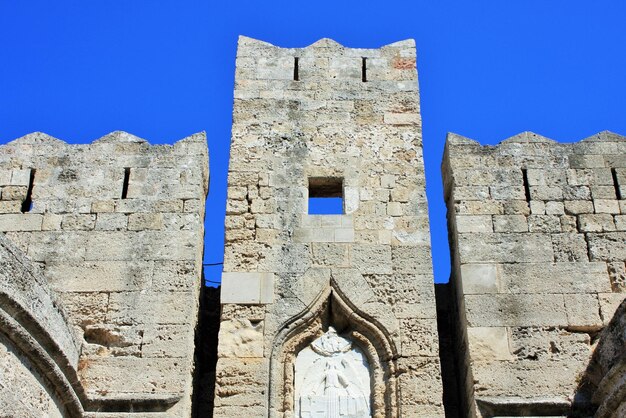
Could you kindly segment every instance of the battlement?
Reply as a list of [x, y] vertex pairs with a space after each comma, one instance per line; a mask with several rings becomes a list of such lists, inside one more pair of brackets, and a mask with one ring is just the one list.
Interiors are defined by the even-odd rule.
[[574, 410], [583, 410], [591, 404], [592, 395], [576, 383], [588, 379], [585, 370], [590, 358], [594, 335], [609, 323], [618, 305], [624, 300], [626, 269], [626, 137], [605, 131], [576, 143], [560, 143], [530, 132], [524, 132], [493, 146], [482, 146], [477, 142], [455, 134], [448, 135], [442, 169], [444, 178], [453, 261], [452, 281], [456, 288], [462, 361], [459, 367], [464, 378], [466, 399], [480, 416], [513, 415], [522, 411], [533, 414], [549, 411], [560, 414], [570, 411], [571, 399], [575, 399]]
[[191, 402], [194, 338], [202, 273], [203, 223], [209, 176], [207, 143], [204, 133], [195, 134], [172, 145], [151, 145], [145, 140], [124, 132], [113, 132], [87, 145], [71, 145], [42, 133], [29, 134], [0, 147], [0, 231], [40, 268], [53, 294], [65, 311], [70, 325], [77, 333], [81, 353], [76, 368], [81, 408], [86, 412], [167, 411], [168, 416], [188, 416]]

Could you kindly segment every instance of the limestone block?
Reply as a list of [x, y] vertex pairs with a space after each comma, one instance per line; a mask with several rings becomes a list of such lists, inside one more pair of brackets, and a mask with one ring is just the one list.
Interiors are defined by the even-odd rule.
[[22, 202], [18, 200], [12, 200], [8, 201], [0, 201], [0, 214], [8, 214], [12, 213], [16, 214], [21, 212], [21, 210]]
[[493, 232], [492, 220], [491, 216], [487, 215], [473, 216], [458, 215], [455, 217], [456, 221], [456, 228], [458, 233], [490, 232]]
[[160, 230], [163, 226], [163, 215], [160, 213], [134, 213], [129, 215], [128, 220], [128, 229], [136, 231], [145, 230]]
[[468, 324], [473, 327], [484, 326], [492, 327], [513, 326], [568, 326], [567, 315], [563, 294], [498, 294], [496, 295], [465, 295], [465, 305]]
[[107, 213], [114, 212], [115, 210], [115, 201], [113, 200], [100, 200], [92, 202], [91, 208], [91, 212], [94, 213]]
[[[522, 215], [493, 215], [494, 231], [497, 232], [528, 232], [528, 225], [526, 216]], [[487, 231], [476, 231], [479, 232], [489, 232]]]
[[17, 231], [37, 231], [41, 230], [43, 221], [43, 216], [39, 214], [32, 214], [27, 213], [23, 214], [0, 214], [0, 232]]
[[616, 215], [614, 218], [616, 229], [618, 231], [626, 231], [626, 215]]
[[476, 294], [499, 293], [499, 282], [496, 265], [492, 264], [462, 264], [460, 270], [463, 289], [464, 294]]
[[303, 274], [293, 275], [291, 274], [287, 275], [284, 281], [282, 277], [279, 283], [279, 287], [285, 287], [294, 295], [303, 302], [305, 306], [310, 306], [324, 290], [330, 286], [331, 272], [329, 268], [310, 268]]
[[614, 231], [615, 229], [613, 218], [610, 214], [582, 214], [578, 216], [579, 230], [582, 232], [607, 232]]
[[600, 293], [598, 297], [600, 305], [600, 314], [602, 317], [603, 324], [606, 325], [610, 322], [619, 306], [626, 298], [625, 293]]
[[526, 360], [513, 362], [507, 361], [497, 361], [489, 363], [483, 363], [478, 367], [473, 364], [474, 390], [481, 393], [481, 396], [518, 396], [527, 398], [532, 397], [539, 397], [558, 396], [565, 393], [573, 393], [576, 387], [578, 375], [584, 371], [585, 363], [575, 363], [571, 361], [563, 362]]
[[549, 215], [561, 215], [565, 213], [564, 203], [562, 202], [546, 202], [546, 214]]
[[612, 232], [614, 233], [592, 234], [588, 234], [588, 243], [590, 259], [592, 261], [598, 261], [602, 260], [609, 261], [615, 261], [626, 260], [626, 241], [624, 233], [618, 232]]
[[123, 292], [114, 292], [110, 294], [107, 315], [107, 322], [123, 325], [128, 325], [144, 323], [159, 324], [188, 324], [193, 320], [197, 305], [197, 299], [192, 292], [161, 292], [157, 290], [150, 292], [137, 291]]
[[400, 373], [399, 382], [399, 387], [402, 394], [403, 394], [401, 408], [403, 417], [406, 410], [417, 412], [411, 407], [417, 407], [418, 411], [431, 405], [443, 409], [442, 396], [441, 373], [438, 359], [431, 357], [424, 358], [418, 357], [399, 358], [397, 367]]
[[22, 201], [26, 198], [28, 187], [26, 186], [4, 186], [2, 189], [2, 200], [17, 200]]
[[88, 214], [67, 214], [63, 216], [61, 225], [62, 229], [69, 230], [90, 230], [94, 229], [96, 221], [96, 215]]
[[324, 266], [333, 266], [348, 267], [350, 262], [349, 255], [349, 251], [350, 247], [348, 245], [340, 243], [313, 243], [311, 246], [313, 259], [312, 257], [313, 264]]
[[480, 361], [489, 362], [499, 360], [512, 360], [513, 358], [510, 350], [509, 341], [509, 330], [505, 327], [467, 327], [467, 335], [470, 355], [473, 362]]
[[187, 325], [155, 324], [147, 324], [145, 328], [142, 341], [141, 354], [143, 358], [187, 358], [190, 354], [190, 348], [194, 340], [194, 330]]
[[591, 191], [591, 195], [594, 200], [613, 200], [616, 198], [615, 194], [615, 190], [613, 186], [590, 186]]
[[437, 347], [438, 336], [437, 331], [437, 324], [436, 319], [424, 319], [416, 322], [413, 318], [406, 318], [400, 321], [400, 331], [402, 335], [401, 352], [403, 356], [407, 357], [414, 356], [427, 357], [438, 356]]
[[587, 200], [591, 199], [591, 191], [590, 186], [573, 186], [569, 185], [563, 187], [563, 197], [565, 200], [576, 201], [580, 201]]
[[474, 234], [461, 234], [458, 238], [458, 248], [461, 259], [468, 263], [528, 262], [547, 261], [551, 262], [553, 258], [552, 242], [549, 236], [543, 234], [519, 233], [478, 233]]
[[552, 361], [568, 361], [573, 358], [576, 362], [581, 363], [588, 361], [591, 351], [591, 342], [589, 334], [582, 332], [572, 332], [562, 329], [535, 327], [516, 327], [511, 329], [510, 336], [510, 341], [511, 351], [515, 356], [519, 360]]
[[272, 303], [274, 295], [274, 273], [250, 272], [222, 272], [221, 304], [233, 303], [248, 304], [261, 304]]
[[485, 200], [481, 201], [462, 201], [454, 204], [454, 209], [456, 214], [462, 215], [466, 214], [471, 215], [481, 215], [500, 214], [504, 214], [504, 206], [501, 201], [489, 200]]
[[126, 230], [128, 222], [128, 216], [124, 213], [98, 213], [97, 215], [95, 228], [96, 230], [115, 231]]
[[[501, 265], [501, 274], [502, 288], [511, 293], [584, 293], [609, 292], [610, 284], [605, 262], [578, 263], [574, 262], [560, 262], [556, 263], [540, 263], [506, 264]], [[464, 292], [468, 292], [464, 285]]]
[[331, 276], [335, 285], [337, 286], [339, 291], [344, 295], [349, 295], [350, 302], [357, 306], [362, 306], [364, 303], [376, 301], [376, 297], [370, 286], [358, 269], [352, 268], [348, 269], [340, 268], [333, 268], [331, 271]]
[[545, 214], [545, 202], [541, 201], [531, 201], [529, 202], [530, 208], [530, 210], [533, 215], [541, 215]]
[[352, 248], [352, 265], [360, 270], [360, 272], [364, 274], [375, 273], [391, 273], [392, 269], [392, 253], [391, 248], [387, 245], [354, 244]]
[[239, 407], [235, 415], [240, 414], [242, 410], [241, 407], [260, 407], [267, 408], [267, 389], [269, 363], [269, 359], [245, 358], [219, 358], [216, 371], [216, 389], [215, 404], [217, 408], [231, 406], [235, 406]]
[[12, 171], [7, 169], [0, 169], [0, 186], [4, 186], [12, 184], [11, 183], [11, 181]]
[[101, 292], [65, 292], [60, 295], [65, 309], [71, 322], [78, 324], [93, 324], [104, 323], [106, 320], [106, 314], [109, 301], [109, 294]]
[[528, 230], [531, 232], [555, 233], [561, 232], [561, 225], [560, 218], [555, 215], [529, 215], [528, 218]]
[[253, 358], [263, 358], [264, 349], [263, 344], [263, 322], [260, 321], [252, 323], [249, 319], [233, 319], [220, 322], [220, 332], [219, 336], [220, 346], [219, 357]]
[[601, 199], [594, 199], [593, 201], [595, 213], [599, 214], [602, 213], [615, 214], [619, 214], [620, 210], [619, 205], [617, 200]]
[[112, 261], [97, 262], [69, 263], [56, 262], [47, 264], [46, 273], [52, 287], [56, 290], [62, 292], [112, 292], [148, 289], [152, 283], [153, 262], [147, 261], [124, 262]]
[[122, 397], [140, 396], [144, 397], [149, 396], [153, 397], [166, 396], [182, 396], [185, 389], [185, 382], [187, 362], [178, 359], [140, 358], [132, 357], [114, 357], [92, 358], [83, 363], [82, 367], [79, 371], [80, 380], [86, 383], [88, 396], [98, 397], [104, 390], [109, 396]]
[[602, 326], [602, 320], [600, 316], [600, 306], [597, 294], [571, 294], [564, 297], [569, 326], [575, 328], [579, 327], [583, 328], [600, 329]]
[[551, 235], [554, 251], [554, 261], [558, 262], [581, 261], [585, 262], [588, 260], [587, 245], [585, 238], [583, 234], [567, 233], [563, 233], [561, 234], [553, 234]]

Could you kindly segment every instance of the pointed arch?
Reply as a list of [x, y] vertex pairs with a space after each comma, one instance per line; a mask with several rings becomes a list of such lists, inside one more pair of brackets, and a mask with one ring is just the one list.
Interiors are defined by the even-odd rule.
[[356, 307], [340, 289], [332, 278], [330, 284], [322, 290], [310, 305], [281, 326], [272, 344], [270, 360], [270, 382], [268, 393], [269, 417], [275, 417], [294, 412], [294, 364], [298, 353], [326, 332], [329, 326], [333, 326], [343, 335], [350, 339], [364, 352], [371, 369], [371, 396], [372, 418], [388, 418], [397, 416], [398, 392], [396, 360], [398, 356], [398, 351], [389, 333], [379, 322]]

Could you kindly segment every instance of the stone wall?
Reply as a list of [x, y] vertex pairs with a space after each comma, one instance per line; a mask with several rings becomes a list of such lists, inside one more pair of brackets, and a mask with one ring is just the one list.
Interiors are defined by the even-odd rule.
[[70, 145], [41, 133], [31, 134], [0, 147], [0, 230], [39, 267], [63, 306], [80, 344], [80, 354], [76, 367], [84, 395], [81, 400], [87, 416], [122, 416], [126, 412], [163, 412], [164, 416], [189, 416], [191, 406], [194, 338], [202, 270], [204, 204], [208, 186], [207, 147], [204, 133], [183, 139], [174, 145], [150, 146], [146, 141], [123, 132], [114, 132], [88, 145]]
[[[373, 417], [443, 416], [435, 305], [421, 139], [421, 128], [414, 41], [403, 41], [377, 49], [349, 49], [325, 38], [303, 49], [283, 49], [242, 36], [238, 49], [226, 221], [226, 239], [215, 404], [215, 417], [233, 417], [245, 409], [247, 417], [304, 417], [317, 399], [330, 399], [326, 392], [305, 398], [296, 381], [300, 381], [296, 358], [319, 354], [320, 377], [328, 386], [332, 376], [344, 374], [347, 389], [363, 395], [338, 394], [338, 404], [352, 404], [356, 411], [369, 401]], [[343, 212], [335, 215], [308, 214], [308, 197], [326, 194], [343, 197]], [[355, 376], [346, 364], [362, 355], [368, 365], [371, 381], [357, 385], [348, 375]], [[334, 364], [318, 352], [322, 346], [351, 347], [342, 364]]]
[[80, 398], [83, 394], [76, 373], [80, 350], [80, 343], [69, 323], [65, 312], [37, 267], [32, 264], [24, 254], [0, 234], [0, 416], [15, 417], [48, 416], [53, 417], [80, 416], [83, 410]]
[[599, 332], [607, 325], [625, 295], [626, 223], [626, 139], [606, 131], [576, 143], [558, 143], [532, 133], [522, 133], [494, 146], [483, 146], [472, 140], [453, 134], [448, 135], [443, 168], [453, 262], [452, 277], [459, 307], [458, 344], [460, 378], [469, 416], [540, 414], [566, 415], [572, 409], [582, 414], [595, 407], [580, 385]]

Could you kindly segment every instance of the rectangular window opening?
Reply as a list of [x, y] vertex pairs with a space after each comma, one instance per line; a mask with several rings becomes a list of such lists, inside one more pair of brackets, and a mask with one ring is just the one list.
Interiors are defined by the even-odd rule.
[[299, 81], [299, 57], [294, 57], [294, 70], [293, 77], [294, 81]]
[[32, 193], [33, 189], [36, 170], [31, 168], [30, 173], [29, 182], [26, 196], [23, 202], [22, 201], [21, 212], [23, 213], [30, 212], [32, 209]]
[[615, 192], [616, 197], [618, 200], [622, 200], [623, 198], [620, 187], [617, 173], [615, 168], [611, 168], [611, 170]]
[[528, 179], [527, 169], [523, 168], [525, 169], [522, 169], [523, 178], [523, 182], [526, 200], [529, 204], [531, 200], [531, 196], [530, 189]]
[[367, 82], [367, 59], [366, 57], [362, 57], [362, 80], [363, 82]]
[[313, 177], [309, 179], [309, 185], [308, 190], [309, 194], [308, 205], [308, 214], [344, 214], [343, 179], [334, 177]]
[[124, 171], [124, 177], [122, 191], [121, 197], [122, 199], [126, 199], [127, 197], [129, 185], [130, 172], [131, 168], [125, 168]]

